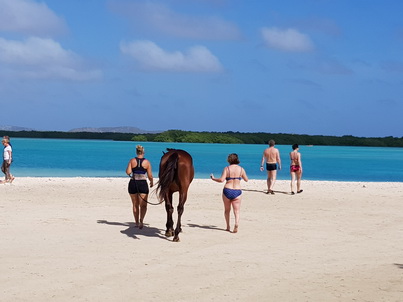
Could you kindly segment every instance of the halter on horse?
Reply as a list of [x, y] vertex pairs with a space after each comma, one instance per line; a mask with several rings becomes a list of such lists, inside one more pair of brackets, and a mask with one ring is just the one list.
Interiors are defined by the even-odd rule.
[[[194, 175], [193, 159], [190, 154], [183, 150], [173, 149], [167, 149], [168, 152], [164, 154], [161, 158], [159, 170], [159, 179], [156, 191], [160, 201], [165, 201], [165, 206], [167, 214], [166, 233], [164, 234], [168, 237], [174, 236], [173, 241], [178, 243], [179, 239], [179, 234], [181, 231], [181, 217], [184, 211], [184, 205], [186, 201], [188, 189], [193, 179]], [[174, 224], [172, 216], [174, 211], [172, 200], [172, 196], [174, 192], [179, 192], [179, 203], [177, 207], [178, 217], [176, 228], [173, 228]]]

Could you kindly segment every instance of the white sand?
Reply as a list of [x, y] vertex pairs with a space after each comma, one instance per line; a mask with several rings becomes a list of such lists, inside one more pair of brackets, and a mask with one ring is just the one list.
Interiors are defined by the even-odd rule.
[[[238, 234], [226, 233], [221, 196], [222, 185], [208, 180], [196, 180], [192, 183], [183, 218], [183, 231], [180, 236], [181, 242], [175, 243], [164, 237], [166, 217], [164, 206], [149, 206], [144, 230], [134, 229], [126, 178], [17, 178], [13, 184], [0, 185], [0, 243], [0, 301], [275, 301], [403, 301], [403, 183], [360, 183], [303, 181], [304, 192], [293, 196], [278, 191], [289, 191], [289, 181], [278, 181], [275, 187], [276, 195], [264, 195], [265, 181], [252, 180], [244, 185], [240, 227]], [[155, 194], [150, 200], [156, 202]]]

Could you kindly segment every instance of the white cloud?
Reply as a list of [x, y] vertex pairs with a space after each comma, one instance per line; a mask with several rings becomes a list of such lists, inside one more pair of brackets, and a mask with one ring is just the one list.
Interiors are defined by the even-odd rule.
[[185, 52], [176, 51], [174, 52], [167, 52], [151, 41], [135, 41], [130, 43], [126, 43], [122, 42], [120, 48], [122, 53], [132, 57], [139, 63], [140, 67], [146, 70], [159, 70], [166, 71], [189, 72], [219, 72], [224, 69], [218, 59], [204, 46], [195, 46], [189, 49]]
[[63, 33], [67, 30], [64, 20], [63, 20], [47, 7], [45, 3], [38, 3], [31, 0], [0, 0], [0, 31], [40, 36], [46, 36]]
[[31, 37], [24, 41], [25, 42], [14, 40], [7, 40], [0, 37], [0, 61], [10, 64], [35, 65], [61, 63], [68, 63], [74, 60], [74, 54], [63, 49], [60, 44], [51, 39], [46, 39], [35, 37]]
[[291, 28], [287, 29], [279, 29], [275, 27], [270, 28], [262, 28], [261, 32], [267, 47], [272, 48], [283, 51], [294, 52], [305, 52], [313, 50], [314, 48], [313, 44], [310, 39], [307, 35], [303, 34], [296, 30]]
[[174, 11], [168, 7], [162, 4], [148, 2], [127, 2], [121, 1], [114, 4], [114, 9], [127, 17], [134, 22], [138, 21], [142, 21], [146, 26], [163, 33], [172, 36], [184, 38], [200, 39], [219, 40], [233, 40], [240, 39], [241, 34], [238, 28], [235, 24], [214, 16], [198, 16], [181, 14]]
[[47, 39], [32, 37], [24, 41], [7, 40], [0, 37], [0, 66], [3, 74], [8, 68], [12, 75], [33, 78], [58, 78], [74, 80], [87, 80], [101, 77], [100, 70], [88, 70], [83, 64], [81, 58], [74, 53], [70, 51], [63, 49], [60, 44], [51, 39]]

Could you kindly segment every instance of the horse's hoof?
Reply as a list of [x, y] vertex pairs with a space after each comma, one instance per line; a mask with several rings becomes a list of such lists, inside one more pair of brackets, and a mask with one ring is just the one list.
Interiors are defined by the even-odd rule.
[[174, 237], [173, 240], [173, 242], [180, 242], [180, 241], [179, 237]]
[[166, 237], [172, 237], [174, 234], [175, 233], [171, 230], [167, 230], [165, 234]]

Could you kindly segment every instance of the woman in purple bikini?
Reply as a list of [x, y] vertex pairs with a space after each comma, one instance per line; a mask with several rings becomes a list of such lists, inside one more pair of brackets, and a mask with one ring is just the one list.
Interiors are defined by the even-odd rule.
[[224, 204], [224, 214], [226, 222], [226, 231], [230, 231], [230, 217], [231, 205], [233, 210], [235, 218], [235, 226], [232, 233], [237, 233], [239, 224], [240, 209], [242, 196], [242, 192], [240, 184], [241, 179], [247, 182], [248, 178], [245, 171], [239, 164], [240, 162], [237, 154], [233, 153], [228, 156], [227, 160], [230, 165], [224, 168], [222, 174], [220, 178], [215, 178], [212, 173], [210, 176], [212, 180], [220, 183], [226, 181], [223, 191], [222, 197]]

